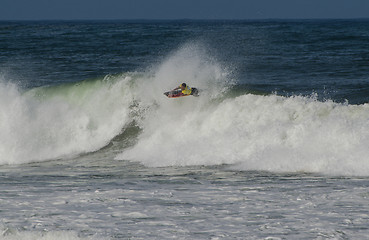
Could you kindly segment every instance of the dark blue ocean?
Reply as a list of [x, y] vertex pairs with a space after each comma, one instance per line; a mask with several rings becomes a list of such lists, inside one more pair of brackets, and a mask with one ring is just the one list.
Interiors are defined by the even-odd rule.
[[68, 82], [77, 82], [93, 78], [103, 77], [108, 74], [118, 74], [126, 72], [143, 71], [161, 62], [172, 53], [187, 44], [201, 45], [201, 51], [206, 52], [208, 58], [218, 62], [231, 71], [239, 86], [244, 89], [255, 90], [267, 93], [274, 92], [289, 95], [307, 95], [316, 93], [323, 98], [341, 102], [346, 100], [354, 104], [366, 103], [368, 99], [368, 77], [369, 43], [368, 20], [307, 20], [285, 21], [281, 20], [267, 21], [160, 21], [54, 22], [0, 22], [1, 36], [0, 49], [1, 71], [6, 81], [16, 82], [24, 88], [29, 88], [48, 85], [57, 85]]
[[[147, 20], [117, 21], [0, 21], [0, 239], [365, 239], [369, 234], [369, 102], [369, 19], [349, 20], [224, 20], [202, 21], [198, 20], [154, 21]], [[176, 87], [183, 82], [200, 90], [200, 96], [169, 99], [163, 93]]]

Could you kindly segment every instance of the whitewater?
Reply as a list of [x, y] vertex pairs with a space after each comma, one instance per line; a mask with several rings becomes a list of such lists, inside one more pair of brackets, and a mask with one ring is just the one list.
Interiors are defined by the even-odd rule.
[[[0, 172], [0, 240], [27, 239], [31, 240], [162, 239], [318, 239], [366, 239], [369, 234], [369, 180], [368, 147], [369, 141], [368, 68], [369, 50], [367, 38], [369, 32], [367, 20], [245, 21], [180, 21], [36, 22], [0, 22]], [[163, 93], [184, 82], [199, 89], [200, 96], [169, 99]]]
[[[145, 72], [132, 72], [60, 86], [42, 87], [23, 92], [16, 85], [4, 82], [0, 85], [1, 97], [1, 164], [17, 164], [71, 157], [99, 150], [111, 143], [116, 136], [134, 141], [134, 145], [129, 147], [120, 142], [121, 152], [115, 158], [121, 160], [137, 161], [147, 166], [154, 167], [228, 164], [231, 168], [243, 170], [257, 170], [277, 172], [311, 172], [332, 175], [346, 175], [367, 176], [369, 172], [367, 163], [369, 134], [366, 128], [369, 122], [369, 104], [353, 105], [346, 103], [336, 103], [330, 100], [319, 101], [315, 95], [307, 96], [279, 96], [275, 94], [258, 95], [250, 93], [232, 94], [232, 88], [235, 83], [227, 69], [212, 60], [199, 50], [198, 46], [186, 46], [171, 55], [155, 69]], [[162, 93], [177, 86], [181, 81], [201, 89], [201, 98], [170, 99], [165, 98]], [[139, 133], [132, 135], [126, 132], [133, 127], [140, 129]]]

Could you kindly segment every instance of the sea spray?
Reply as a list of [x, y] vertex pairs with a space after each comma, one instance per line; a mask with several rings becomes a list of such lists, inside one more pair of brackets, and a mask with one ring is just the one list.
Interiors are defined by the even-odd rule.
[[[125, 126], [136, 125], [142, 129], [140, 122], [146, 119], [160, 106], [164, 104], [174, 104], [166, 100], [162, 92], [177, 86], [182, 82], [186, 82], [191, 86], [201, 88], [203, 97], [212, 98], [220, 95], [226, 88], [225, 73], [217, 63], [203, 53], [198, 45], [187, 45], [172, 53], [168, 59], [158, 66], [153, 66], [143, 73], [131, 72], [97, 79], [51, 86], [40, 87], [24, 91], [14, 84], [0, 84], [1, 97], [1, 116], [0, 131], [2, 131], [0, 152], [1, 152], [0, 164], [16, 164], [70, 157], [75, 155], [96, 151], [107, 145], [117, 135], [125, 134]], [[117, 144], [124, 148], [124, 144]], [[191, 98], [186, 100], [191, 103]]]
[[85, 81], [79, 83], [33, 89], [24, 93], [13, 84], [0, 84], [0, 103], [1, 115], [0, 129], [1, 133], [0, 142], [0, 164], [17, 164], [66, 157], [86, 152], [96, 151], [108, 143], [113, 137], [119, 133], [125, 124], [129, 121], [128, 117], [129, 113], [127, 109], [131, 99], [129, 91], [125, 91], [128, 79], [123, 78], [118, 81], [113, 82], [106, 80]]
[[[230, 71], [204, 52], [199, 45], [187, 44], [171, 54], [160, 64], [142, 72], [129, 72], [104, 78], [57, 86], [36, 88], [26, 92], [19, 90], [15, 84], [0, 84], [0, 97], [1, 111], [0, 164], [18, 164], [67, 157], [99, 150], [113, 141], [118, 141], [119, 154], [111, 157], [121, 160], [137, 161], [147, 166], [159, 167], [166, 166], [211, 165], [228, 164], [232, 169], [243, 170], [262, 170], [276, 172], [314, 172], [335, 175], [369, 175], [369, 170], [367, 162], [369, 138], [367, 128], [369, 124], [369, 104], [358, 105], [342, 104], [331, 101], [318, 101], [316, 97], [264, 95], [251, 94], [244, 90], [240, 93]], [[167, 99], [162, 92], [172, 89], [183, 82], [200, 89], [200, 97], [196, 98], [191, 96], [178, 99]], [[131, 132], [132, 127], [140, 130]], [[124, 144], [128, 137], [130, 144]]]
[[[147, 85], [143, 86], [144, 92], [149, 92], [162, 93], [167, 90], [170, 90], [184, 82], [191, 87], [195, 87], [201, 90], [204, 90], [203, 93], [215, 97], [220, 95], [228, 90], [236, 82], [233, 75], [233, 71], [231, 67], [222, 65], [218, 62], [215, 56], [205, 50], [207, 49], [201, 42], [189, 42], [171, 53], [161, 63], [150, 68], [152, 78], [148, 78]], [[156, 93], [155, 96], [159, 96]]]
[[146, 111], [139, 124], [142, 133], [137, 140], [137, 144], [129, 149], [124, 149], [117, 159], [132, 160], [154, 167], [199, 165], [210, 165], [229, 164], [232, 168], [240, 170], [262, 170], [276, 172], [315, 172], [336, 175], [369, 175], [367, 162], [369, 134], [366, 130], [369, 125], [369, 104], [353, 105], [336, 103], [330, 100], [319, 101], [316, 95], [308, 97], [298, 96], [282, 97], [275, 94], [267, 95], [256, 95], [245, 92], [237, 97], [227, 91], [237, 91], [230, 71], [194, 45], [189, 44], [170, 55], [161, 65], [156, 68], [151, 81], [146, 84], [144, 88], [160, 91], [160, 86], [170, 87], [174, 80], [188, 82], [203, 90], [199, 98], [189, 97], [178, 99], [157, 98], [159, 93], [152, 95], [143, 95], [141, 103], [155, 102], [155, 106], [144, 104], [151, 111]]
[[369, 175], [369, 169], [367, 162], [369, 138], [369, 133], [366, 129], [369, 124], [369, 104], [355, 105], [340, 104], [330, 101], [322, 102], [306, 97], [284, 97], [273, 95], [265, 96], [246, 94], [241, 96], [224, 100], [220, 103], [204, 104], [194, 98], [189, 100], [160, 106], [152, 116], [148, 117], [143, 126], [144, 130], [137, 144], [130, 149], [123, 152], [117, 159], [135, 160], [150, 166], [162, 167], [167, 166], [207, 165], [230, 164], [236, 169], [241, 170], [263, 170], [277, 172], [315, 172], [338, 175]]

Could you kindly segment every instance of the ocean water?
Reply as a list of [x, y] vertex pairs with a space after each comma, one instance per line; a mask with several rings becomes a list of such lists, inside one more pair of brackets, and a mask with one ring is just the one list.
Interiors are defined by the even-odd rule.
[[[343, 20], [177, 21], [76, 21], [0, 22], [0, 239], [270, 239], [368, 239], [369, 232], [369, 20]], [[200, 97], [167, 98], [162, 93], [178, 86], [182, 81], [200, 90]]]

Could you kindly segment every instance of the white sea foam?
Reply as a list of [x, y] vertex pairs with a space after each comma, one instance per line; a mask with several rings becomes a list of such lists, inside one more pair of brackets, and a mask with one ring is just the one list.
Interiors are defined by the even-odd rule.
[[129, 93], [123, 94], [125, 82], [123, 80], [113, 85], [105, 84], [101, 81], [80, 83], [79, 85], [36, 89], [23, 94], [15, 85], [0, 83], [0, 164], [16, 164], [58, 158], [97, 150], [109, 142], [122, 128], [127, 121], [128, 115], [127, 111], [129, 102], [125, 97], [129, 97]]
[[[121, 153], [115, 159], [137, 161], [149, 166], [174, 166], [230, 164], [232, 168], [239, 170], [263, 170], [277, 172], [314, 172], [337, 175], [369, 175], [368, 157], [369, 131], [369, 104], [357, 105], [341, 104], [330, 101], [321, 102], [312, 97], [303, 97], [299, 96], [285, 97], [274, 95], [265, 96], [246, 94], [234, 97], [226, 91], [233, 82], [228, 71], [205, 53], [198, 45], [189, 44], [170, 55], [160, 64], [143, 73], [126, 73], [122, 75], [94, 81], [85, 81], [78, 84], [36, 89], [23, 94], [12, 84], [0, 83], [0, 144], [0, 164], [15, 164], [59, 158], [98, 150], [107, 144], [116, 136], [125, 131], [125, 126], [134, 121], [142, 131], [139, 135], [129, 135], [137, 143], [129, 149], [122, 143]], [[168, 99], [162, 93], [179, 85], [182, 81], [200, 89], [201, 96], [197, 98], [192, 96], [176, 99]]]
[[0, 240], [19, 240], [23, 239], [32, 240], [87, 240], [102, 239], [104, 238], [94, 236], [90, 237], [80, 237], [76, 232], [72, 231], [49, 231], [51, 232], [45, 231], [19, 231], [15, 229], [5, 228], [1, 229], [0, 230]]
[[[283, 97], [275, 95], [264, 96], [247, 94], [234, 98], [230, 97], [224, 100], [214, 100], [213, 90], [205, 90], [199, 98], [190, 97], [179, 99], [158, 98], [159, 91], [154, 97], [145, 95], [145, 102], [155, 101], [157, 104], [154, 111], [147, 111], [140, 125], [144, 132], [138, 137], [138, 143], [129, 150], [125, 150], [116, 158], [138, 161], [146, 165], [155, 167], [170, 166], [231, 164], [233, 169], [244, 170], [263, 170], [281, 172], [315, 172], [338, 175], [369, 175], [369, 167], [367, 163], [369, 154], [368, 146], [369, 142], [369, 104], [357, 105], [340, 104], [329, 101], [321, 102], [312, 97]], [[201, 62], [199, 55], [191, 56], [180, 51], [165, 62], [155, 75], [157, 77], [149, 85], [157, 88], [162, 79], [179, 79], [184, 76], [191, 75], [190, 80], [204, 88], [207, 84], [217, 87], [219, 91], [226, 85], [228, 75], [222, 67], [209, 61]], [[187, 62], [195, 65], [188, 67]], [[198, 67], [202, 64], [207, 67]]]
[[302, 97], [259, 96], [249, 94], [234, 98], [228, 99], [219, 104], [210, 106], [206, 105], [194, 106], [198, 100], [182, 101], [173, 106], [163, 105], [143, 122], [144, 133], [139, 137], [138, 144], [121, 154], [119, 158], [139, 161], [150, 166], [233, 164], [235, 169], [248, 170], [263, 170], [283, 172], [317, 172], [330, 174], [357, 175], [369, 175], [368, 156], [369, 133], [366, 129], [369, 125], [369, 104], [357, 106], [339, 104], [331, 102], [320, 102], [310, 98]]

